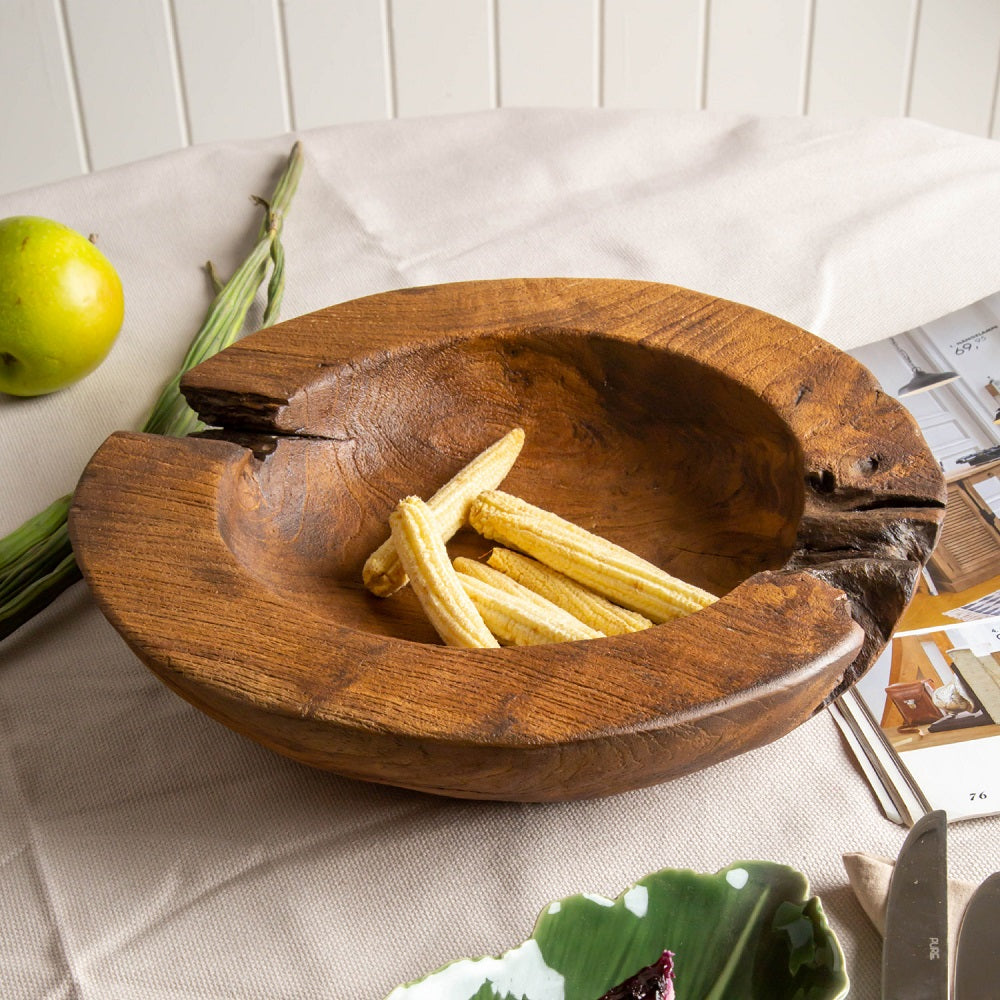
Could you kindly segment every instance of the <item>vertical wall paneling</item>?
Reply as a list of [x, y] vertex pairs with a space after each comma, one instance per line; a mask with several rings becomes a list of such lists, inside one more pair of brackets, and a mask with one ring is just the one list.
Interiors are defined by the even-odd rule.
[[921, 0], [919, 21], [908, 112], [912, 116], [940, 126], [981, 135], [989, 135], [992, 124], [998, 58], [1000, 54], [1000, 4], [995, 0]]
[[701, 92], [703, 1], [699, 0], [678, 0], [667, 5], [660, 0], [603, 0], [603, 25], [604, 37], [603, 104], [608, 107], [653, 107], [677, 110], [694, 110], [700, 106]]
[[0, 102], [0, 191], [13, 191], [200, 142], [254, 137], [345, 122], [481, 110], [499, 106], [703, 108], [751, 115], [910, 116], [958, 131], [1000, 138], [1000, 0], [0, 0], [0, 92], [13, 96]]
[[390, 0], [390, 23], [397, 113], [401, 118], [429, 114], [482, 110], [491, 107], [493, 85], [490, 53], [492, 48], [492, 18], [489, 0]]
[[706, 105], [709, 110], [771, 114], [798, 114], [801, 110], [804, 81], [803, 73], [804, 55], [808, 41], [809, 0], [711, 0], [709, 11], [706, 95]]
[[0, 85], [7, 96], [0, 103], [0, 132], [3, 150], [0, 160], [0, 191], [12, 191], [74, 176], [88, 168], [76, 117], [75, 96], [68, 55], [64, 48], [58, 8], [54, 3], [41, 4], [33, 0], [0, 0]]
[[391, 115], [387, 77], [384, 3], [380, 0], [282, 0], [287, 49], [293, 125], [297, 128], [304, 129], [345, 122], [383, 119]]
[[817, 0], [804, 0], [805, 8], [802, 41], [800, 49], [800, 63], [801, 69], [800, 76], [798, 114], [805, 114], [808, 106], [811, 80], [811, 68], [813, 41], [813, 32]]
[[[78, 87], [92, 169], [100, 169], [168, 151], [184, 144], [169, 32], [169, 14], [163, 0], [132, 0], [124, 5], [117, 0], [65, 0], [67, 25], [75, 62]], [[108, 25], [114, 22], [115, 44], [107, 45]]]
[[903, 113], [906, 100], [911, 28], [916, 0], [815, 0], [809, 90], [808, 112], [821, 115], [878, 116], [894, 116]]
[[910, 105], [916, 47], [920, 20], [921, 0], [914, 0], [911, 16], [911, 22], [909, 34], [909, 42], [905, 70], [905, 91], [901, 111], [901, 115], [907, 115]]
[[497, 0], [499, 79], [499, 101], [504, 106], [554, 106], [590, 107], [598, 104], [600, 76], [598, 67], [599, 37], [598, 1], [591, 0]]
[[700, 16], [701, 20], [699, 46], [698, 91], [698, 101], [697, 106], [699, 110], [705, 110], [707, 106], [708, 60], [710, 8], [711, 0], [701, 0], [701, 11]]
[[196, 143], [216, 140], [260, 137], [280, 133], [289, 128], [282, 68], [280, 31], [276, 30], [275, 0], [171, 0], [174, 7], [182, 82], [189, 111], [191, 140]]
[[992, 110], [990, 136], [993, 138], [1000, 138], [1000, 61], [998, 61], [997, 75], [995, 80], [992, 101]]

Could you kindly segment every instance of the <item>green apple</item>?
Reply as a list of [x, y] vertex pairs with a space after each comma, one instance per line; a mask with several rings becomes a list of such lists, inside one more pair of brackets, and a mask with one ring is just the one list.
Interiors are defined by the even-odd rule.
[[124, 300], [121, 282], [115, 268], [90, 240], [61, 223], [35, 216], [16, 216], [0, 220], [0, 392], [21, 396], [35, 396], [53, 392], [76, 382], [94, 370], [107, 356], [123, 324]]

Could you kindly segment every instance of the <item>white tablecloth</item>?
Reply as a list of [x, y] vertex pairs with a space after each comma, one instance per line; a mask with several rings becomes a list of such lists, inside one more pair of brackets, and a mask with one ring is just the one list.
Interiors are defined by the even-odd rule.
[[[840, 855], [857, 850], [895, 856], [905, 832], [884, 818], [826, 713], [773, 745], [664, 786], [599, 800], [553, 805], [468, 803], [353, 782], [287, 762], [217, 725], [168, 691], [139, 663], [78, 583], [45, 612], [0, 645], [0, 995], [7, 999], [174, 1000], [178, 998], [373, 998], [458, 956], [500, 952], [526, 937], [539, 910], [551, 899], [583, 890], [611, 894], [664, 865], [713, 871], [736, 859], [763, 858], [791, 864], [808, 875], [843, 943], [857, 998], [877, 997], [880, 940], [849, 888]], [[302, 134], [308, 162], [284, 232], [289, 265], [284, 317], [393, 287], [453, 280], [517, 276], [620, 276], [679, 284], [769, 310], [847, 348], [929, 320], [1000, 289], [1000, 144], [903, 120], [850, 122], [642, 112], [508, 111], [340, 127]], [[209, 258], [226, 274], [246, 252], [259, 221], [249, 195], [267, 195], [293, 139], [282, 138], [198, 147], [80, 179], [0, 197], [0, 216], [38, 213], [93, 234], [122, 274], [127, 298], [126, 325], [107, 363], [74, 388], [35, 400], [0, 398], [0, 533], [74, 486], [89, 456], [111, 431], [139, 426], [162, 385], [176, 369], [212, 295], [201, 265]], [[956, 878], [980, 879], [1000, 865], [1000, 818], [953, 825], [950, 862]]]

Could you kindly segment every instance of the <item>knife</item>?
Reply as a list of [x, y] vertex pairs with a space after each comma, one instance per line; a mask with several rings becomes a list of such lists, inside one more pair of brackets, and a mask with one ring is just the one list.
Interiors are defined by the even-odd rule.
[[954, 1000], [995, 1000], [1000, 990], [1000, 981], [997, 974], [997, 953], [1000, 948], [1000, 871], [986, 879], [973, 894], [962, 919], [956, 948], [955, 965]]
[[891, 877], [888, 896], [882, 962], [882, 1000], [949, 1000], [947, 899], [947, 817], [942, 809], [925, 814], [914, 824], [904, 842]]

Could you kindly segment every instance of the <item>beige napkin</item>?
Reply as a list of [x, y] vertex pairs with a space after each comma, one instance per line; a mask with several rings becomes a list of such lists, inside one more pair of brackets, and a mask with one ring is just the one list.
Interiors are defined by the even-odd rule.
[[[894, 867], [894, 859], [859, 852], [844, 854], [842, 859], [852, 888], [863, 909], [880, 934], [884, 934], [887, 899], [890, 881]], [[949, 976], [953, 973], [955, 944], [963, 915], [971, 897], [977, 887], [977, 883], [948, 879], [948, 947]]]

